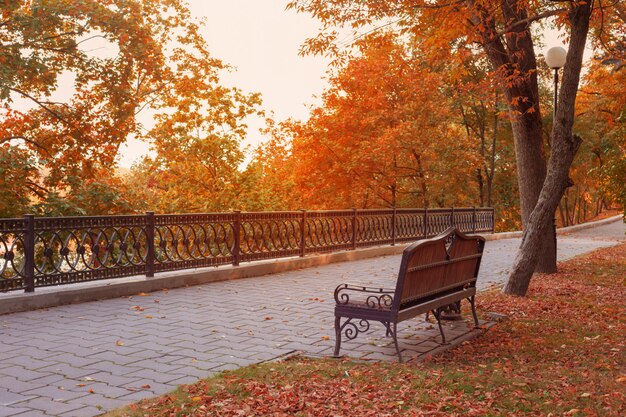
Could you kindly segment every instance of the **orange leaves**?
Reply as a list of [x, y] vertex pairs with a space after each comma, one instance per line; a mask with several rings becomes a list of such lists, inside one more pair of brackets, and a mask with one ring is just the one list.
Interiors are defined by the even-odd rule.
[[[432, 190], [441, 190], [441, 194], [449, 196], [456, 194], [455, 203], [463, 204], [466, 188], [449, 192], [450, 183], [442, 180], [450, 168], [449, 161], [468, 161], [475, 159], [467, 155], [471, 148], [462, 142], [465, 138], [451, 116], [449, 99], [444, 93], [445, 87], [443, 74], [420, 63], [417, 50], [410, 58], [407, 46], [392, 34], [384, 33], [364, 37], [356, 43], [362, 55], [352, 59], [330, 79], [330, 86], [323, 95], [323, 106], [312, 109], [309, 120], [304, 123], [287, 122], [280, 125], [272, 124], [275, 140], [262, 151], [263, 159], [277, 162], [263, 171], [266, 179], [280, 191], [280, 182], [293, 183], [298, 197], [291, 207], [321, 208], [352, 207], [424, 206], [430, 204]], [[454, 168], [468, 171], [468, 175], [472, 175], [472, 162]], [[283, 145], [285, 136], [293, 138], [291, 144]], [[448, 149], [445, 156], [439, 155], [443, 149]], [[287, 202], [294, 198], [288, 195]]]

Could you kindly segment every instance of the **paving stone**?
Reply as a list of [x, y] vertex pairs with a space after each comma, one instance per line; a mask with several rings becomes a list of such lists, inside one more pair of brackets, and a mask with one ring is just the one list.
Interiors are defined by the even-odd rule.
[[[22, 417], [45, 417], [49, 416], [49, 415], [40, 410], [29, 409], [23, 408], [18, 409], [16, 408], [7, 408], [7, 410], [11, 409], [12, 410], [19, 410], [15, 413], [6, 414], [7, 416]], [[0, 415], [4, 415], [5, 414], [0, 414]]]
[[46, 373], [35, 371], [30, 370], [19, 366], [13, 366], [2, 369], [0, 372], [0, 376], [11, 376], [21, 381], [28, 382], [40, 378], [45, 377], [50, 375], [50, 373]]
[[147, 379], [155, 381], [162, 384], [165, 384], [180, 377], [180, 374], [170, 374], [157, 372], [153, 370], [149, 369], [143, 369], [126, 375], [130, 377], [135, 377]]
[[59, 353], [49, 358], [60, 364], [67, 364], [71, 366], [78, 367], [84, 367], [101, 361], [97, 358], [88, 358], [77, 356], [70, 352], [65, 352], [63, 353]]
[[131, 365], [122, 365], [107, 361], [103, 361], [92, 364], [84, 369], [92, 370], [95, 372], [100, 371], [118, 375], [122, 375], [135, 371], [142, 369], [138, 367], [133, 367], [131, 363]]
[[[97, 372], [97, 371], [90, 369], [81, 368], [77, 366], [73, 366], [66, 363], [55, 363], [57, 364], [44, 368], [40, 368], [39, 371], [53, 373], [70, 379], [74, 378], [81, 378]], [[34, 382], [39, 382], [39, 380], [34, 380]]]
[[28, 391], [23, 393], [25, 395], [30, 395], [40, 397], [49, 397], [56, 401], [61, 401], [61, 402], [83, 396], [86, 393], [80, 393], [67, 390], [54, 386], [45, 386]]
[[[8, 406], [5, 406], [0, 404], [0, 417], [5, 417], [22, 415], [26, 415], [26, 413], [31, 413], [36, 411], [26, 408], [20, 408]], [[43, 415], [43, 412], [37, 411], [35, 412], [40, 413], [40, 415]]]
[[55, 416], [81, 407], [81, 404], [71, 403], [71, 401], [80, 401], [82, 397], [65, 402], [56, 401], [52, 398], [48, 397], [38, 397], [33, 399], [15, 404], [18, 407], [42, 411], [46, 414], [51, 416]]
[[97, 409], [102, 410], [100, 413], [106, 410], [110, 410], [126, 405], [125, 401], [107, 397], [97, 393], [95, 393], [73, 400], [67, 401], [66, 405], [75, 407], [72, 409], [89, 406], [93, 407]]
[[[144, 399], [151, 398], [155, 396], [155, 394], [149, 391], [139, 391], [137, 392], [133, 392], [124, 396], [121, 396], [117, 398], [118, 400], [126, 402], [127, 404], [134, 403], [140, 401]], [[180, 382], [182, 383], [177, 383], [177, 385], [184, 384], [184, 382]], [[195, 378], [194, 381], [196, 381]]]
[[58, 417], [86, 417], [95, 416], [99, 415], [103, 413], [104, 409], [103, 407], [98, 408], [89, 406], [82, 406], [82, 407], [66, 412], [59, 414]]
[[32, 395], [21, 393], [17, 393], [11, 392], [4, 388], [0, 389], [0, 406], [9, 406], [20, 402], [29, 400], [37, 397], [37, 395]]
[[45, 384], [38, 383], [37, 380], [27, 382], [18, 380], [17, 378], [11, 377], [0, 377], [0, 387], [6, 387], [4, 388], [0, 388], [0, 392], [3, 390], [7, 390], [12, 393], [21, 393], [38, 388], [45, 386]]
[[84, 384], [91, 389], [96, 383], [104, 383], [113, 386], [122, 386], [126, 384], [131, 384], [136, 382], [140, 380], [139, 378], [134, 378], [121, 375], [113, 374], [106, 372], [99, 372], [88, 375], [88, 379], [83, 379], [79, 381], [79, 384]]
[[120, 386], [112, 385], [102, 382], [95, 381], [97, 382], [92, 382], [82, 388], [84, 390], [83, 394], [91, 395], [95, 393], [110, 398], [115, 398], [126, 395], [134, 391], [132, 391]]
[[184, 385], [190, 385], [195, 383], [201, 379], [204, 379], [214, 374], [214, 372], [211, 372], [198, 378], [199, 377], [191, 376], [184, 376], [178, 379], [171, 381], [169, 383], [177, 386]]
[[[164, 384], [148, 379], [143, 379], [136, 383], [122, 386], [132, 392], [141, 392], [152, 393], [152, 395], [160, 395], [171, 391], [175, 389], [177, 385], [171, 384]], [[177, 379], [180, 379], [180, 375], [176, 375]]]

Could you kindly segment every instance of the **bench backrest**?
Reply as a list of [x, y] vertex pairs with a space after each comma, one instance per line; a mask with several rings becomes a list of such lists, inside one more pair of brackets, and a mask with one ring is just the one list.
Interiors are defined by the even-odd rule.
[[400, 310], [455, 291], [461, 288], [475, 286], [485, 242], [484, 238], [477, 236], [467, 236], [456, 229], [451, 228], [436, 237], [419, 241], [407, 247], [403, 253], [392, 309]]

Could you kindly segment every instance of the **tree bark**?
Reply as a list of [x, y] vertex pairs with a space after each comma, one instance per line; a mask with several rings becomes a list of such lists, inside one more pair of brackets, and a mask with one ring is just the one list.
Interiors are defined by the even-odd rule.
[[[505, 35], [503, 41], [496, 29], [494, 17], [476, 1], [468, 0], [469, 5], [477, 12], [472, 19], [473, 23], [485, 28], [481, 33], [483, 48], [493, 66], [504, 82], [503, 90], [509, 107], [516, 155], [522, 226], [526, 229], [531, 214], [537, 203], [546, 175], [546, 165], [543, 147], [543, 129], [539, 103], [536, 59], [529, 24], [512, 25], [513, 29]], [[543, 234], [537, 243], [541, 250], [533, 259], [533, 266], [539, 272], [556, 272], [556, 252], [554, 246], [555, 241], [552, 226], [553, 217], [543, 219]], [[527, 12], [519, 0], [501, 0], [500, 4], [504, 19], [508, 22], [525, 22], [528, 18]], [[514, 82], [506, 81], [514, 78]]]
[[589, 22], [591, 11], [591, 2], [583, 2], [571, 5], [570, 17], [570, 44], [563, 73], [563, 81], [561, 85], [557, 111], [553, 129], [553, 139], [551, 156], [548, 164], [546, 177], [537, 202], [528, 219], [524, 236], [504, 292], [508, 294], [522, 296], [526, 294], [537, 261], [543, 248], [541, 243], [549, 227], [549, 223], [568, 184], [569, 170], [575, 155], [582, 141], [580, 137], [571, 133], [574, 120], [574, 106], [579, 83], [584, 49], [589, 28]]

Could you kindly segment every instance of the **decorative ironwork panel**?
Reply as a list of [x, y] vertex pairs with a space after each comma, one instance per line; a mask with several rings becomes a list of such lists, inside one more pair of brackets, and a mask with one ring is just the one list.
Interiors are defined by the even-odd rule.
[[454, 209], [453, 226], [457, 228], [461, 231], [465, 233], [471, 233], [473, 230], [473, 218], [474, 210], [472, 209], [462, 208], [464, 209]]
[[302, 212], [263, 212], [259, 213], [241, 213], [241, 241], [240, 248], [242, 261], [277, 258], [296, 255], [300, 253], [301, 227]]
[[475, 233], [484, 233], [489, 232], [493, 233], [494, 229], [494, 208], [481, 208], [476, 210], [476, 226]]
[[322, 253], [350, 249], [353, 247], [353, 224], [355, 211], [351, 210], [342, 210], [340, 211], [318, 211], [306, 213], [305, 236], [305, 253]]
[[426, 237], [425, 209], [416, 210], [412, 209], [402, 209], [396, 211], [396, 240], [401, 242], [415, 240]]
[[428, 224], [428, 237], [436, 236], [451, 227], [451, 209], [429, 209], [427, 218]]
[[273, 259], [288, 256], [330, 252], [369, 246], [411, 241], [438, 234], [453, 225], [465, 232], [493, 232], [493, 208], [466, 209], [441, 209], [355, 210], [197, 214], [117, 216], [52, 218], [37, 218], [28, 214], [22, 219], [0, 219], [0, 292], [21, 289], [32, 291], [33, 287], [112, 278], [141, 274], [153, 276], [154, 272], [212, 266], [262, 259]]
[[357, 223], [356, 243], [358, 247], [372, 246], [382, 244], [390, 244], [393, 240], [393, 220], [394, 210], [365, 210], [358, 212]]
[[24, 219], [0, 219], [0, 291], [4, 292], [7, 291], [21, 289], [25, 288], [24, 274], [25, 260], [24, 240], [25, 224]]
[[185, 269], [220, 265], [232, 263], [233, 258], [234, 234], [234, 213], [209, 213], [203, 214], [155, 215], [154, 246], [155, 271], [163, 271]]
[[145, 273], [145, 261], [147, 252], [146, 229], [146, 216], [108, 216], [99, 217], [35, 218], [34, 254], [35, 286], [39, 287], [141, 274]]

